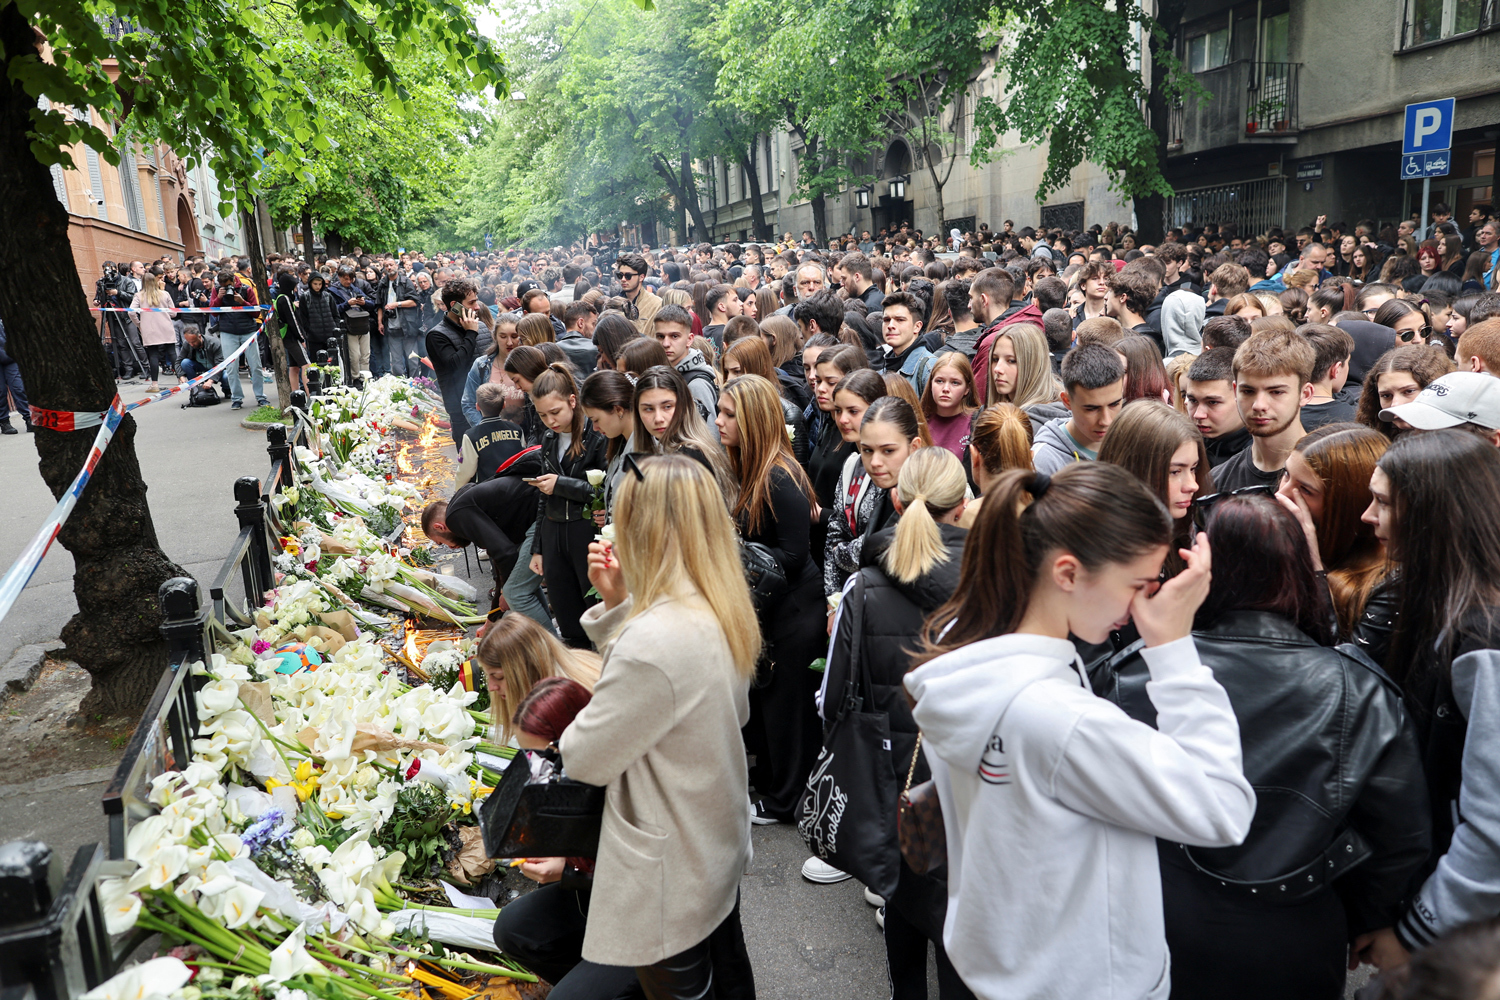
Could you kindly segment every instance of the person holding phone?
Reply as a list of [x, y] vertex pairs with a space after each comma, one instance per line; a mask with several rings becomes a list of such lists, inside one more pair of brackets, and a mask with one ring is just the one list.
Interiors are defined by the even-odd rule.
[[462, 409], [462, 398], [467, 374], [474, 361], [476, 345], [481, 333], [487, 338], [490, 332], [479, 319], [477, 288], [471, 280], [455, 277], [443, 286], [441, 296], [444, 312], [437, 325], [426, 332], [425, 338], [428, 355], [448, 413], [455, 445], [460, 447], [464, 431], [468, 429], [469, 422]]

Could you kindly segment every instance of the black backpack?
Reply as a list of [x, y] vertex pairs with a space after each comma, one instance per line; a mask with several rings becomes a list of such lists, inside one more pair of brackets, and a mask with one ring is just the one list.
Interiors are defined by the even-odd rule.
[[[680, 372], [691, 387], [693, 381], [705, 381], [712, 388], [716, 406], [719, 393], [718, 384], [711, 371], [700, 368], [696, 368]], [[717, 415], [715, 412], [703, 412], [703, 404], [694, 397], [701, 415], [708, 424], [712, 425]]]
[[183, 408], [190, 407], [203, 407], [217, 405], [223, 401], [216, 391], [212, 382], [205, 382], [195, 386], [190, 390], [187, 402], [183, 404]]

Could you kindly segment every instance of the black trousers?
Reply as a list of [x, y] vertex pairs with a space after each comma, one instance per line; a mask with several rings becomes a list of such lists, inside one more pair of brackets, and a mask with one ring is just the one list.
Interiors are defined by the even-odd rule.
[[[896, 894], [886, 902], [884, 937], [893, 1000], [927, 1000], [927, 957], [929, 940], [935, 952], [939, 1000], [974, 1000], [973, 994], [964, 984], [946, 955], [941, 934], [946, 898], [946, 883], [933, 883], [943, 894], [941, 900], [929, 899], [927, 892], [911, 883], [924, 877], [913, 874], [903, 860], [901, 878]], [[943, 908], [933, 913], [933, 902], [939, 902]]]
[[494, 937], [499, 950], [520, 962], [554, 987], [549, 995], [556, 1000], [633, 1000], [644, 996], [633, 968], [601, 965], [583, 960], [581, 955], [590, 893], [586, 890], [567, 889], [555, 882], [540, 887], [505, 905], [495, 924]]
[[573, 648], [590, 648], [590, 643], [580, 623], [581, 616], [597, 599], [583, 596], [592, 588], [587, 571], [588, 546], [595, 538], [595, 525], [591, 519], [564, 522], [548, 520], [544, 517], [538, 525], [534, 548], [543, 557], [543, 576], [547, 589], [547, 595], [563, 641]]
[[826, 652], [827, 640], [820, 575], [809, 569], [778, 606], [761, 614], [765, 658], [757, 669], [757, 685], [750, 690], [750, 720], [742, 731], [747, 752], [755, 756], [756, 763], [750, 777], [769, 815], [783, 822], [792, 822], [809, 774], [822, 744], [815, 700], [821, 677], [807, 667]]
[[635, 968], [636, 975], [648, 1000], [755, 1000], [754, 977], [744, 940], [738, 896], [733, 910], [704, 941], [654, 965]]
[[1346, 979], [1347, 918], [1338, 895], [1330, 889], [1297, 904], [1279, 905], [1220, 890], [1216, 882], [1188, 867], [1177, 845], [1160, 844], [1165, 930], [1171, 957], [1171, 1000], [1340, 1000]]

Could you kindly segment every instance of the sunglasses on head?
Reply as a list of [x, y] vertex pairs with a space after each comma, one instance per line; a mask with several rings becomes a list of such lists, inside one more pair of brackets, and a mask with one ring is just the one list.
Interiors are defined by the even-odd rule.
[[1191, 511], [1194, 533], [1205, 530], [1210, 515], [1215, 504], [1228, 497], [1257, 495], [1270, 496], [1276, 492], [1276, 487], [1268, 484], [1258, 484], [1233, 490], [1206, 495], [1195, 499], [1192, 504]]

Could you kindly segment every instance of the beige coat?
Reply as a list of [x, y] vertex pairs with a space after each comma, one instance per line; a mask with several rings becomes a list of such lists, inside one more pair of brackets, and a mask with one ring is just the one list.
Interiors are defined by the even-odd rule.
[[649, 338], [655, 336], [655, 329], [654, 318], [663, 306], [662, 300], [652, 292], [649, 287], [643, 286], [640, 291], [635, 302], [637, 315], [633, 322], [637, 329], [645, 336]]
[[734, 908], [740, 879], [751, 857], [746, 760], [740, 730], [749, 717], [748, 682], [736, 674], [722, 628], [700, 600], [662, 599], [626, 624], [608, 645], [605, 640], [630, 612], [630, 599], [607, 613], [599, 603], [585, 613], [581, 624], [604, 653], [603, 671], [590, 703], [564, 732], [559, 743], [567, 775], [585, 783], [608, 786], [603, 824], [582, 957], [599, 964], [645, 966], [680, 953], [705, 939]]

